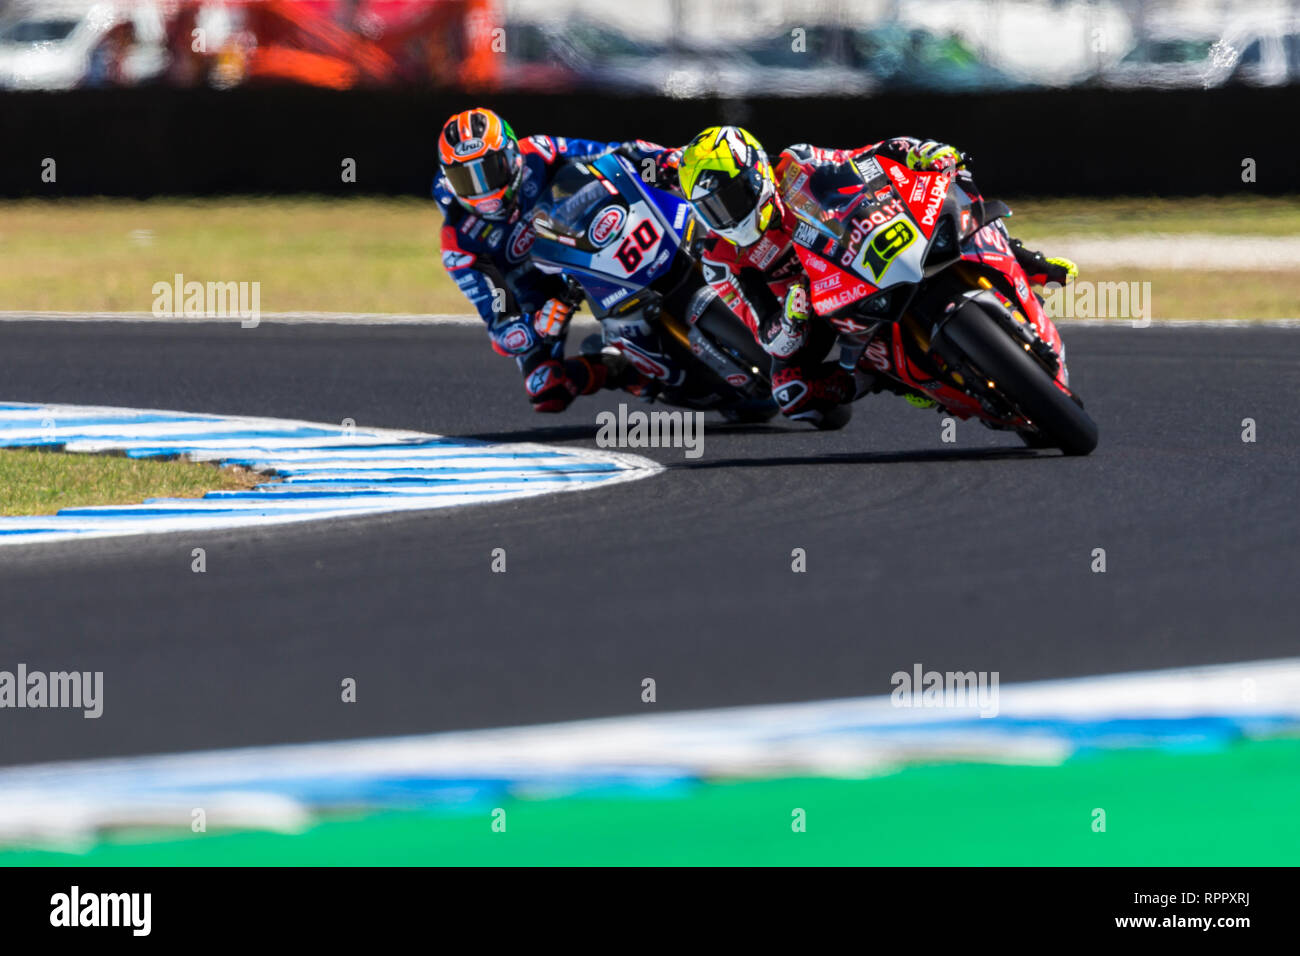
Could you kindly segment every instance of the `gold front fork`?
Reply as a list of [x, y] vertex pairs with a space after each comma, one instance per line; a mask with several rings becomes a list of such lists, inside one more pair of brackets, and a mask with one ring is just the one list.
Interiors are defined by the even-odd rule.
[[658, 321], [665, 330], [685, 348], [690, 349], [690, 344], [688, 331], [683, 323], [673, 315], [665, 311], [661, 311], [658, 316]]

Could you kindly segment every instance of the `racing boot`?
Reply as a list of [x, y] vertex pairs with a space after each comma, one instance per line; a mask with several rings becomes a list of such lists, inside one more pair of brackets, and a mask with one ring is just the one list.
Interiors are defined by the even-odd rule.
[[538, 349], [538, 356], [530, 356], [523, 367], [525, 388], [534, 411], [541, 413], [556, 413], [564, 411], [578, 394], [577, 386], [570, 378], [564, 362], [546, 356]]
[[786, 365], [778, 361], [774, 363], [772, 377], [772, 395], [777, 402], [783, 415], [792, 420], [807, 422], [820, 430], [834, 430], [844, 427], [853, 415], [850, 403], [857, 393], [854, 374], [834, 363], [826, 362], [806, 369], [796, 365]]
[[612, 346], [605, 346], [601, 335], [593, 334], [584, 339], [580, 346], [579, 358], [570, 361], [581, 361], [591, 369], [593, 381], [599, 379], [592, 391], [602, 388], [625, 391], [640, 397], [652, 381], [632, 365], [621, 350]]

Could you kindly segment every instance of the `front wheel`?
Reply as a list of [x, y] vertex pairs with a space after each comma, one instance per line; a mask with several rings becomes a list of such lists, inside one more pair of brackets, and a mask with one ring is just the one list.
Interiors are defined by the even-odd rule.
[[992, 381], [997, 392], [1004, 396], [1033, 424], [1035, 432], [1024, 440], [1032, 447], [1058, 447], [1067, 455], [1088, 455], [1098, 444], [1098, 426], [1076, 401], [1057, 386], [1047, 371], [990, 316], [978, 302], [969, 301], [944, 324], [942, 334], [980, 375]]

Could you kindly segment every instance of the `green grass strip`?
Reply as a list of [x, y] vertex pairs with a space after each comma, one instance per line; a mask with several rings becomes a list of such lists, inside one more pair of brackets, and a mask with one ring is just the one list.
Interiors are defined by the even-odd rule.
[[[1295, 865], [1300, 854], [1300, 739], [1237, 743], [1218, 751], [1127, 750], [1086, 753], [1058, 767], [954, 765], [916, 767], [870, 779], [791, 779], [694, 786], [686, 795], [505, 801], [506, 832], [492, 831], [492, 806], [440, 812], [391, 812], [326, 820], [300, 835], [210, 833], [148, 843], [117, 838], [82, 854], [29, 851], [0, 852], [0, 864], [17, 865], [872, 865]], [[792, 830], [795, 809], [806, 812], [806, 833]], [[1105, 810], [1105, 832], [1093, 830], [1096, 809]]]
[[53, 514], [65, 507], [138, 503], [152, 497], [200, 497], [211, 490], [248, 488], [259, 482], [269, 480], [240, 469], [219, 469], [211, 464], [177, 460], [130, 459], [124, 456], [57, 452], [34, 449], [0, 449], [0, 516]]
[[[25, 200], [0, 202], [0, 302], [6, 310], [106, 311], [151, 312], [156, 282], [171, 283], [179, 272], [188, 282], [260, 282], [260, 309], [265, 313], [294, 311], [464, 313], [473, 311], [438, 259], [442, 218], [430, 199], [293, 197], [277, 199]], [[1220, 235], [1272, 236], [1293, 242], [1300, 234], [1300, 195], [1273, 197], [1244, 194], [1217, 198], [1009, 199], [1015, 214], [1008, 227], [1031, 246], [1042, 239], [1119, 237], [1150, 233], [1210, 233]], [[1160, 273], [1135, 262], [1140, 280], [1153, 282], [1157, 318], [1295, 317], [1297, 280], [1287, 272], [1217, 273], [1186, 290], [1184, 282], [1202, 275], [1199, 269]], [[1083, 279], [1116, 282], [1120, 270], [1095, 268], [1081, 261]], [[1206, 284], [1236, 291], [1207, 302], [1201, 295]]]

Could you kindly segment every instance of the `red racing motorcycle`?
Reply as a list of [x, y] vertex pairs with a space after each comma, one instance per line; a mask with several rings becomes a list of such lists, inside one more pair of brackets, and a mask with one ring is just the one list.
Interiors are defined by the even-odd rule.
[[1004, 203], [982, 199], [968, 179], [964, 188], [955, 171], [921, 172], [882, 156], [864, 156], [842, 164], [790, 163], [781, 171], [781, 195], [799, 219], [793, 239], [808, 277], [813, 310], [836, 329], [858, 369], [890, 377], [912, 393], [930, 398], [958, 419], [976, 418], [991, 428], [1016, 431], [1030, 447], [1055, 447], [1070, 455], [1086, 455], [1096, 447], [1099, 430], [1070, 388], [1063, 342], [1013, 254], [1003, 219], [1012, 213]]

